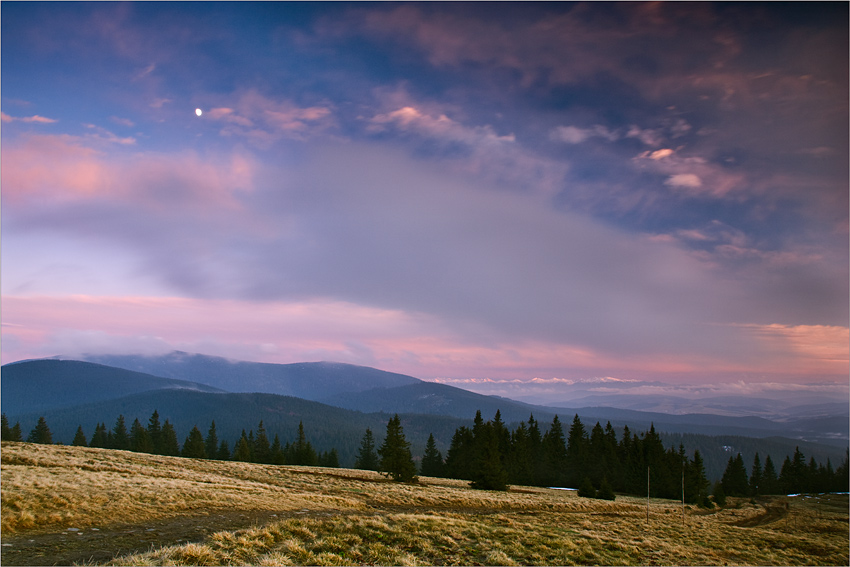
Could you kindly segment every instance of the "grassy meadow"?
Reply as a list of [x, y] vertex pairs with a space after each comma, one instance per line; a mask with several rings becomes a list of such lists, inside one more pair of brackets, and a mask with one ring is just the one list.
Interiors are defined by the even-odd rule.
[[[724, 510], [686, 508], [684, 522], [680, 502], [651, 499], [648, 523], [645, 499], [620, 496], [613, 502], [584, 499], [569, 491], [517, 486], [506, 492], [471, 490], [464, 481], [424, 478], [416, 485], [392, 483], [375, 472], [312, 467], [278, 466], [173, 458], [110, 450], [4, 442], [1, 447], [3, 564], [49, 564], [70, 557], [79, 562], [125, 565], [360, 565], [505, 565], [528, 564], [565, 565], [778, 565], [849, 565], [848, 500], [846, 495], [731, 500]], [[111, 533], [128, 538], [140, 536], [137, 546], [108, 549]], [[188, 538], [168, 526], [204, 526], [200, 536]], [[228, 520], [236, 516], [254, 520], [238, 527]]]

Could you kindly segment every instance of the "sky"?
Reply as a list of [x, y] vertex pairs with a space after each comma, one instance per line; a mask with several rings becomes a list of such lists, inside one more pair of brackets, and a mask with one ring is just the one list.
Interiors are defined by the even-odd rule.
[[850, 358], [848, 245], [848, 4], [844, 3], [170, 3], [3, 3], [0, 7], [2, 342], [2, 361], [84, 353], [163, 353], [176, 349], [244, 360], [281, 363], [330, 360], [371, 366], [487, 392], [513, 392], [584, 380], [659, 380], [679, 384], [847, 384]]

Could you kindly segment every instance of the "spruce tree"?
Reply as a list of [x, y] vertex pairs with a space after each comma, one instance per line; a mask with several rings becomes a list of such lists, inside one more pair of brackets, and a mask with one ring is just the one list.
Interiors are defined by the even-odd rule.
[[421, 476], [439, 477], [443, 476], [444, 465], [442, 456], [436, 446], [433, 434], [430, 434], [426, 444], [425, 451], [420, 464], [420, 472]]
[[270, 445], [264, 425], [262, 420], [260, 420], [258, 428], [257, 435], [254, 441], [254, 461], [258, 463], [271, 464], [271, 460]]
[[318, 464], [318, 455], [306, 437], [304, 429], [303, 422], [299, 422], [298, 435], [296, 442], [290, 448], [290, 454], [286, 456], [287, 464], [303, 465], [308, 466], [314, 466]]
[[2, 413], [0, 416], [0, 440], [5, 441], [9, 441], [11, 436], [11, 431], [6, 414]]
[[502, 463], [499, 447], [499, 442], [492, 422], [488, 422], [480, 425], [474, 433], [474, 444], [475, 454], [471, 476], [471, 487], [488, 490], [507, 490], [507, 472]]
[[29, 434], [27, 441], [32, 443], [47, 444], [53, 444], [52, 435], [44, 417], [39, 417], [38, 421], [34, 429]]
[[744, 496], [748, 495], [749, 489], [749, 481], [746, 469], [744, 465], [742, 456], [739, 452], [734, 458], [730, 457], [725, 471], [721, 480], [722, 487], [726, 496]]
[[453, 435], [450, 446], [447, 452], [445, 463], [446, 475], [450, 478], [471, 480], [471, 473], [475, 457], [474, 452], [474, 438], [472, 430], [465, 426], [460, 426]]
[[371, 429], [367, 428], [362, 440], [354, 465], [356, 469], [377, 471], [379, 468], [379, 462], [375, 447], [373, 435]]
[[72, 446], [79, 446], [84, 447], [88, 446], [86, 438], [83, 430], [81, 425], [79, 425], [78, 429], [72, 442]]
[[110, 448], [121, 450], [128, 450], [130, 447], [129, 435], [125, 423], [124, 415], [119, 415], [113, 428], [110, 443]]
[[205, 445], [203, 436], [197, 426], [193, 426], [193, 427], [185, 441], [181, 452], [181, 456], [191, 458], [206, 459], [207, 458]]
[[90, 447], [103, 448], [108, 448], [108, 439], [106, 427], [106, 423], [97, 424], [89, 445]]
[[617, 498], [613, 490], [613, 489], [608, 481], [607, 477], [603, 477], [601, 484], [596, 496], [597, 498], [605, 500], [613, 501]]
[[205, 451], [208, 459], [213, 459], [218, 458], [219, 443], [216, 430], [215, 421], [212, 420], [205, 442]]
[[9, 441], [15, 441], [19, 442], [23, 440], [21, 427], [20, 422], [16, 422], [16, 424], [11, 428]]
[[777, 494], [779, 491], [777, 471], [769, 453], [766, 457], [762, 477], [762, 494]]
[[147, 429], [148, 436], [156, 454], [164, 454], [163, 449], [162, 427], [159, 420], [159, 415], [157, 410], [154, 410], [153, 414], [151, 415]]
[[161, 434], [162, 444], [162, 454], [168, 456], [178, 456], [180, 452], [178, 441], [175, 429], [167, 418], [162, 426]]
[[155, 449], [146, 429], [141, 424], [137, 417], [131, 426], [130, 433], [130, 450], [142, 453], [154, 453]]
[[596, 498], [597, 492], [588, 476], [585, 475], [578, 488], [577, 494], [579, 497], [592, 498]]
[[[589, 443], [586, 431], [578, 415], [576, 413], [569, 431], [566, 443], [566, 449], [565, 478], [562, 479], [565, 484], [569, 486], [577, 486], [583, 476], [587, 474], [587, 456]], [[556, 457], [555, 462], [559, 459]]]
[[231, 455], [228, 444], [226, 440], [222, 440], [217, 450], [216, 455], [216, 459], [226, 461], [231, 459]]
[[273, 442], [270, 449], [270, 455], [271, 463], [277, 465], [281, 465], [285, 464], [285, 457], [283, 449], [280, 442], [279, 435], [276, 433]]
[[[548, 431], [544, 435], [542, 440], [544, 473], [542, 480], [547, 486], [563, 486], [569, 484], [569, 478], [567, 473], [570, 469], [577, 476], [579, 470], [587, 472], [587, 456], [588, 442], [585, 435], [580, 436], [581, 440], [578, 447], [574, 446], [572, 455], [568, 451], [562, 426], [557, 414], [553, 419]], [[584, 429], [576, 414], [576, 420], [582, 433]], [[571, 437], [573, 434], [573, 428], [571, 428]], [[577, 466], [582, 468], [575, 470]]]
[[692, 459], [687, 463], [685, 473], [685, 502], [693, 504], [699, 504], [703, 503], [708, 495], [708, 489], [710, 484], [706, 477], [703, 461], [699, 450], [695, 450]]
[[758, 452], [755, 453], [751, 474], [749, 482], [750, 495], [756, 496], [762, 493], [763, 485], [763, 472], [760, 457]]
[[398, 414], [388, 421], [386, 436], [382, 445], [378, 450], [380, 457], [380, 470], [390, 476], [396, 481], [405, 482], [415, 481], [416, 468], [410, 452], [410, 444], [406, 441]]
[[339, 461], [337, 449], [333, 448], [329, 451], [320, 453], [318, 457], [318, 462], [319, 466], [323, 467], [332, 468], [339, 468]]
[[251, 452], [248, 438], [244, 429], [243, 428], [242, 434], [234, 449], [232, 460], [243, 462], [251, 462]]

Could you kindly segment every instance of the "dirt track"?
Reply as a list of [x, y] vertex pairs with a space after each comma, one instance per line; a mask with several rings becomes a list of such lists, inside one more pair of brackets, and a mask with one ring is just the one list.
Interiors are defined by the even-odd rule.
[[[3, 565], [65, 565], [90, 562], [105, 563], [118, 556], [165, 546], [202, 540], [210, 534], [223, 530], [235, 530], [263, 524], [281, 517], [290, 517], [300, 514], [289, 512], [285, 514], [268, 511], [239, 511], [227, 510], [204, 515], [179, 517], [166, 520], [99, 528], [88, 528], [75, 531], [65, 530], [58, 532], [4, 536], [1, 561]], [[305, 516], [311, 512], [302, 512]]]

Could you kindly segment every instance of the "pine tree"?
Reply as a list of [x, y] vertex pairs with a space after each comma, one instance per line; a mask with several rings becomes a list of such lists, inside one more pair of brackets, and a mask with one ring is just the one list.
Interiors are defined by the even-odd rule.
[[333, 448], [329, 451], [320, 453], [318, 457], [318, 462], [319, 466], [323, 467], [332, 468], [339, 468], [339, 462], [337, 449]]
[[699, 450], [695, 450], [692, 459], [687, 463], [685, 471], [685, 502], [693, 504], [703, 504], [708, 495], [709, 482], [706, 478], [704, 464]]
[[16, 422], [16, 424], [11, 428], [9, 441], [15, 441], [20, 442], [23, 440], [21, 427], [20, 422]]
[[378, 450], [380, 457], [380, 470], [392, 477], [395, 481], [410, 482], [415, 480], [416, 468], [410, 452], [410, 444], [406, 441], [398, 414], [388, 421], [386, 436], [382, 445]]
[[499, 449], [499, 440], [492, 422], [480, 424], [476, 433], [474, 429], [474, 442], [475, 456], [471, 473], [471, 487], [488, 490], [507, 490], [507, 471], [503, 465]]
[[154, 453], [155, 449], [150, 439], [146, 428], [141, 425], [140, 421], [136, 418], [131, 426], [130, 433], [130, 450], [143, 453]]
[[205, 442], [205, 451], [208, 459], [213, 459], [218, 458], [219, 443], [216, 430], [215, 421], [212, 420]]
[[11, 435], [11, 431], [6, 414], [2, 413], [0, 416], [0, 440], [5, 441], [10, 440]]
[[129, 435], [125, 423], [124, 415], [119, 415], [113, 428], [111, 437], [110, 448], [121, 450], [128, 450], [130, 447]]
[[760, 495], [763, 488], [763, 472], [760, 457], [758, 452], [755, 453], [751, 475], [749, 481], [750, 494], [754, 496]]
[[576, 486], [587, 472], [587, 447], [589, 443], [586, 431], [578, 415], [576, 413], [569, 431], [566, 443], [566, 450], [565, 477], [561, 479], [563, 484], [570, 486]]
[[231, 459], [231, 455], [228, 444], [226, 440], [222, 440], [217, 450], [216, 455], [216, 459], [226, 461]]
[[616, 500], [616, 496], [613, 489], [608, 481], [607, 477], [603, 477], [599, 490], [597, 493], [596, 497], [600, 499], [612, 501]]
[[234, 449], [232, 460], [243, 462], [251, 462], [251, 452], [248, 438], [244, 429], [243, 428], [242, 434]]
[[308, 466], [314, 466], [318, 464], [318, 456], [315, 450], [307, 439], [304, 428], [303, 422], [299, 422], [298, 435], [296, 442], [290, 447], [290, 455], [287, 455], [287, 464], [303, 465]]
[[779, 492], [778, 479], [777, 473], [773, 462], [769, 454], [766, 457], [762, 477], [762, 487], [761, 494], [776, 494]]
[[276, 433], [273, 442], [270, 449], [270, 453], [271, 463], [277, 465], [281, 465], [285, 464], [285, 455], [282, 447], [280, 442], [279, 435]]
[[160, 455], [164, 454], [163, 449], [163, 445], [162, 428], [159, 419], [159, 415], [157, 410], [155, 410], [149, 419], [149, 423], [147, 427], [148, 436], [154, 449], [154, 453]]
[[262, 420], [260, 420], [258, 428], [257, 435], [254, 441], [254, 458], [256, 463], [270, 464], [271, 462], [270, 446], [266, 431]]
[[79, 446], [84, 447], [88, 446], [86, 438], [83, 430], [80, 424], [76, 433], [71, 446]]
[[470, 474], [473, 466], [474, 454], [474, 438], [472, 430], [465, 426], [461, 426], [454, 432], [447, 454], [445, 462], [446, 475], [451, 478], [471, 480]]
[[203, 459], [207, 458], [204, 440], [203, 436], [197, 426], [194, 426], [185, 440], [181, 454], [182, 457]]
[[597, 492], [588, 476], [585, 476], [581, 482], [578, 489], [577, 494], [579, 497], [592, 498], [596, 498]]
[[29, 434], [27, 441], [32, 443], [47, 444], [53, 444], [52, 435], [44, 417], [39, 417], [38, 421], [34, 429]]
[[442, 477], [444, 466], [442, 455], [437, 449], [433, 434], [430, 434], [426, 444], [425, 451], [420, 464], [420, 473], [422, 476], [437, 477]]
[[90, 442], [90, 447], [103, 448], [108, 448], [109, 443], [107, 433], [106, 426], [105, 422], [97, 424], [93, 435]]
[[177, 456], [180, 454], [180, 450], [177, 437], [176, 432], [172, 424], [171, 424], [167, 418], [162, 426], [161, 434], [162, 446], [162, 455], [171, 456]]
[[[557, 415], [553, 419], [549, 429], [544, 435], [542, 440], [544, 472], [544, 476], [541, 480], [550, 486], [563, 486], [568, 483], [567, 471], [576, 463], [571, 462], [561, 423]], [[579, 451], [575, 456], [581, 464], [586, 472], [586, 461], [587, 439], [583, 437]]]
[[362, 440], [355, 462], [355, 468], [363, 470], [372, 470], [377, 471], [379, 468], [379, 460], [375, 449], [375, 445], [372, 431], [367, 428]]
[[746, 496], [749, 491], [749, 481], [746, 469], [744, 465], [742, 456], [739, 452], [734, 458], [730, 457], [725, 471], [722, 477], [721, 482], [725, 496]]

